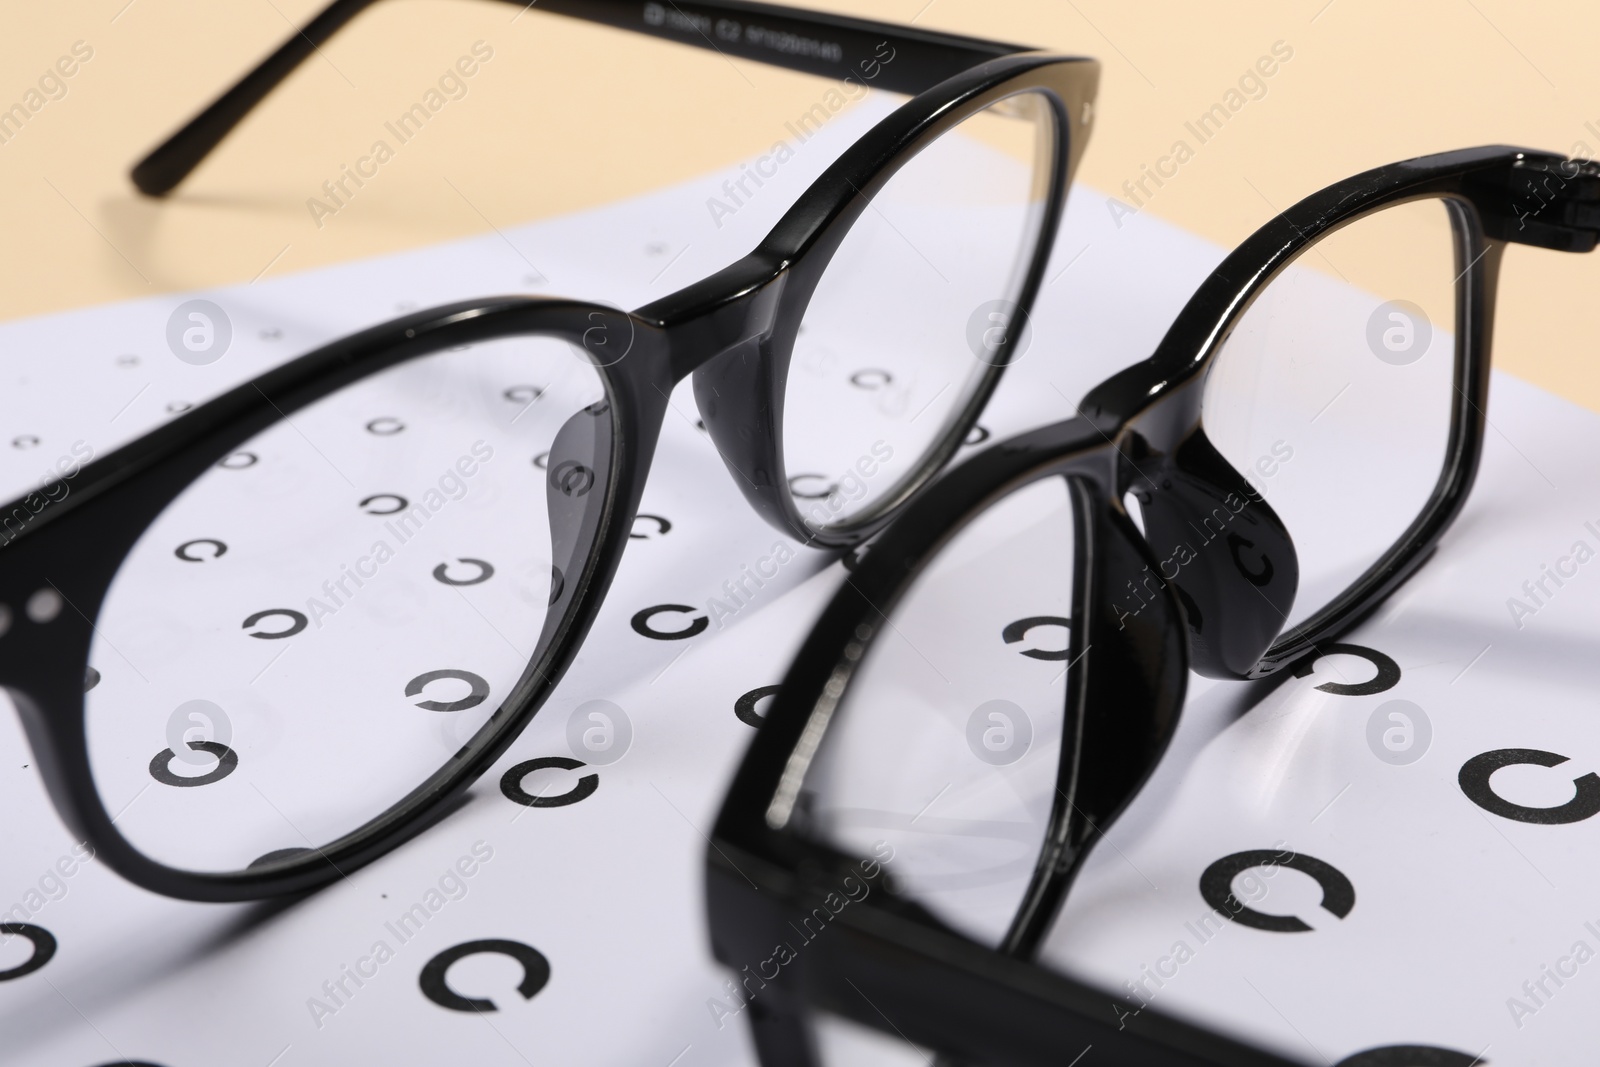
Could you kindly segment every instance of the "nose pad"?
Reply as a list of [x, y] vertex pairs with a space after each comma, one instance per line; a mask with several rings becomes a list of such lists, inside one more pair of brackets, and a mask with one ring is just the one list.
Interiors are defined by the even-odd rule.
[[583, 567], [593, 550], [599, 530], [611, 472], [614, 443], [613, 417], [609, 400], [602, 400], [577, 412], [559, 430], [548, 453], [546, 489], [552, 564], [551, 588], [547, 621], [540, 643], [541, 652], [576, 595]]
[[1210, 677], [1244, 678], [1281, 631], [1298, 588], [1298, 558], [1286, 527], [1258, 492], [1216, 449], [1198, 427], [1160, 468], [1145, 468], [1146, 483], [1136, 489], [1146, 537], [1158, 560], [1156, 582], [1172, 584], [1187, 617], [1193, 670]]
[[796, 534], [786, 521], [786, 486], [779, 445], [781, 427], [778, 423], [788, 359], [781, 357], [782, 347], [754, 338], [716, 356], [694, 371], [692, 379], [695, 398], [705, 429], [746, 500], [770, 524], [786, 534]]

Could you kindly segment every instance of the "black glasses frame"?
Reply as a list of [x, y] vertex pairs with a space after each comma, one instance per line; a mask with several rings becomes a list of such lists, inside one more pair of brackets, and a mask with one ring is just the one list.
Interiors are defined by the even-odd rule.
[[[1423, 564], [1464, 504], [1482, 453], [1495, 290], [1506, 243], [1586, 253], [1600, 237], [1600, 165], [1522, 149], [1491, 146], [1423, 157], [1356, 175], [1310, 196], [1266, 224], [1228, 256], [1180, 312], [1153, 356], [1091, 390], [1078, 416], [993, 446], [947, 473], [887, 528], [825, 610], [789, 671], [726, 796], [707, 853], [707, 900], [714, 955], [740, 974], [762, 1067], [814, 1067], [818, 1060], [805, 1017], [817, 1008], [899, 1036], [957, 1062], [1053, 1066], [1093, 1044], [1097, 1062], [1137, 1065], [1282, 1065], [1281, 1058], [1150, 1008], [1127, 1011], [1107, 992], [1031, 963], [1089, 849], [1146, 783], [1177, 726], [1189, 669], [1219, 677], [1265, 678], [1288, 668], [1365, 617]], [[1066, 478], [1075, 506], [1077, 574], [1057, 793], [1038, 861], [1011, 927], [995, 948], [978, 944], [895, 890], [879, 864], [822, 843], [807, 833], [800, 785], [857, 668], [897, 601], [937, 551], [979, 513], [1018, 487], [1049, 476]], [[1287, 634], [1279, 635], [1298, 581], [1294, 548], [1278, 517], [1206, 440], [1199, 410], [1205, 379], [1220, 347], [1260, 290], [1319, 237], [1385, 207], [1423, 198], [1442, 198], [1451, 213], [1457, 270], [1456, 387], [1446, 463], [1429, 502], [1394, 547], [1325, 608]], [[1239, 561], [1204, 551], [1173, 580], [1156, 582], [1142, 611], [1128, 612], [1118, 603], [1155, 568], [1166, 527], [1193, 512], [1203, 515], [1230, 493], [1249, 501], [1237, 517], [1275, 574], [1263, 587], [1248, 580]], [[849, 875], [873, 883], [870, 895], [837, 914], [778, 974], [748, 978]], [[1138, 498], [1145, 532], [1134, 525], [1122, 502], [1129, 491]]]
[[[1091, 128], [1099, 67], [1094, 60], [1033, 52], [1002, 44], [760, 4], [641, 5], [617, 0], [553, 0], [537, 7], [815, 74], [840, 76], [873, 59], [885, 42], [899, 54], [874, 85], [915, 95], [845, 151], [806, 191], [753, 252], [712, 276], [630, 313], [585, 301], [508, 296], [455, 304], [403, 317], [334, 342], [217, 398], [83, 468], [59, 500], [37, 492], [0, 510], [29, 516], [0, 554], [0, 610], [15, 622], [0, 637], [0, 683], [17, 705], [48, 792], [68, 827], [124, 878], [155, 892], [204, 902], [254, 899], [314, 889], [391, 850], [438, 819], [517, 737], [566, 671], [593, 622], [621, 560], [674, 385], [692, 374], [708, 432], [747, 498], [769, 524], [817, 548], [847, 548], [872, 535], [961, 445], [1005, 367], [1010, 340], [1001, 345], [969, 403], [899, 494], [852, 524], [819, 530], [806, 525], [788, 491], [780, 445], [784, 380], [791, 348], [811, 294], [842, 239], [886, 182], [919, 151], [963, 120], [1007, 97], [1033, 92], [1047, 102], [1056, 135], [1040, 235], [1016, 301], [1025, 314], [1038, 291], [1069, 185]], [[338, 389], [397, 364], [453, 347], [515, 336], [560, 338], [596, 367], [607, 399], [589, 409], [600, 428], [595, 446], [612, 457], [603, 507], [585, 512], [577, 543], [596, 546], [565, 573], [532, 663], [485, 726], [439, 771], [376, 819], [328, 845], [291, 856], [276, 854], [241, 872], [209, 873], [170, 868], [143, 855], [122, 836], [93, 786], [86, 742], [84, 682], [96, 617], [119, 565], [151, 522], [186, 486], [252, 436]], [[338, 0], [133, 170], [135, 183], [152, 196], [170, 191], [283, 77], [372, 0]], [[742, 22], [830, 44], [823, 57], [722, 37], [715, 43], [694, 28], [698, 18]], [[47, 622], [35, 622], [21, 609], [34, 594], [53, 589], [69, 606]], [[640, 14], [650, 6], [664, 13], [658, 26]], [[551, 463], [550, 492], [561, 492], [557, 464]]]

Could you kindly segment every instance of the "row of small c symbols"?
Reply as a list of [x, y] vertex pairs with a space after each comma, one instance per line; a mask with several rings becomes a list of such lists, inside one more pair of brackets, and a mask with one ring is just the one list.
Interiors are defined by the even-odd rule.
[[[1600, 777], [1591, 772], [1574, 780], [1575, 797], [1564, 805], [1548, 808], [1532, 808], [1512, 803], [1494, 793], [1490, 784], [1492, 774], [1503, 767], [1521, 764], [1553, 767], [1569, 761], [1567, 756], [1534, 749], [1496, 749], [1475, 756], [1463, 765], [1458, 776], [1462, 793], [1487, 812], [1518, 821], [1550, 825], [1580, 822], [1600, 813]], [[567, 756], [545, 756], [518, 763], [501, 777], [501, 791], [509, 800], [531, 807], [551, 808], [575, 804], [594, 794], [600, 785], [597, 773], [584, 774], [568, 792], [552, 795], [528, 793], [523, 784], [529, 774], [542, 769], [579, 770], [587, 766], [583, 761]], [[454, 712], [477, 706], [487, 698], [490, 686], [480, 676], [461, 670], [437, 670], [417, 676], [405, 687], [407, 697], [420, 696], [427, 685], [446, 678], [468, 682], [469, 695], [454, 701], [423, 700], [415, 703], [425, 711]], [[163, 750], [152, 763], [151, 774], [166, 784], [193, 786], [226, 777], [237, 765], [237, 755], [216, 742], [190, 741], [190, 747], [218, 756], [218, 767], [206, 775], [186, 779], [171, 774], [166, 764], [174, 757], [170, 749]], [[1346, 653], [1366, 659], [1378, 668], [1374, 679], [1364, 684], [1328, 683], [1317, 688], [1369, 689], [1377, 682], [1384, 690], [1399, 682], [1399, 667], [1381, 652], [1355, 645], [1330, 645], [1323, 654]], [[757, 705], [779, 691], [777, 684], [753, 688], [735, 699], [733, 710], [739, 721], [755, 729], [765, 720]], [[1009, 644], [1019, 641], [1031, 628], [1043, 624], [1066, 626], [1068, 620], [1038, 615], [1009, 624], [1003, 637]], [[1021, 649], [1019, 653], [1043, 659], [1064, 659], [1065, 651]], [[1296, 673], [1309, 674], [1309, 665]], [[1303, 856], [1305, 862], [1320, 863]]]
[[[1456, 774], [1458, 786], [1467, 798], [1487, 812], [1513, 821], [1544, 825], [1562, 825], [1584, 821], [1600, 813], [1600, 775], [1591, 772], [1573, 779], [1574, 797], [1561, 805], [1541, 808], [1516, 804], [1495, 793], [1490, 783], [1491, 775], [1504, 767], [1528, 765], [1552, 768], [1568, 762], [1570, 757], [1541, 749], [1503, 748], [1483, 752], [1465, 761]], [[1296, 677], [1309, 677], [1317, 660], [1329, 655], [1344, 654], [1364, 659], [1375, 667], [1373, 678], [1361, 682], [1326, 682], [1314, 688], [1337, 695], [1362, 696], [1384, 692], [1398, 685], [1402, 676], [1401, 668], [1390, 656], [1371, 648], [1352, 644], [1337, 643], [1322, 646], [1317, 655], [1306, 658], [1294, 671]]]
[[[527, 792], [524, 782], [529, 775], [540, 770], [556, 770], [577, 771], [589, 766], [584, 761], [564, 756], [543, 756], [518, 763], [504, 773], [500, 782], [502, 794], [513, 802], [535, 808], [557, 808], [578, 803], [595, 794], [600, 784], [599, 774], [592, 772], [581, 776], [567, 792], [552, 795], [543, 793], [535, 794]], [[734, 712], [739, 721], [751, 727], [759, 727], [764, 720], [757, 705], [778, 692], [779, 685], [766, 685], [754, 688], [738, 697], [734, 705]]]
[[[448, 985], [447, 974], [452, 965], [470, 956], [492, 954], [507, 956], [521, 964], [524, 976], [515, 988], [524, 1000], [529, 1000], [548, 984], [552, 972], [548, 959], [534, 947], [523, 942], [506, 939], [481, 939], [457, 944], [436, 954], [424, 965], [419, 974], [419, 987], [424, 996], [441, 1007], [454, 1011], [479, 1013], [498, 1011], [498, 1007], [492, 999], [466, 997]], [[48, 964], [57, 952], [58, 943], [54, 935], [44, 928], [30, 923], [0, 922], [0, 935], [21, 936], [31, 943], [32, 951], [28, 959], [13, 967], [0, 971], [0, 981], [14, 980], [38, 971]], [[118, 1067], [130, 1064], [137, 1066], [138, 1061], [118, 1061]]]
[[[212, 740], [192, 740], [186, 742], [190, 749], [214, 756], [218, 762], [211, 770], [196, 776], [180, 776], [172, 772], [171, 763], [177, 756], [172, 748], [166, 748], [157, 753], [150, 762], [149, 773], [158, 783], [178, 787], [199, 787], [221, 781], [237, 769], [239, 762], [238, 754], [226, 744]], [[441, 669], [423, 673], [410, 680], [404, 688], [405, 697], [414, 698], [422, 695], [427, 686], [437, 681], [450, 680], [466, 682], [470, 691], [456, 700], [414, 699], [415, 706], [426, 711], [446, 713], [467, 710], [481, 705], [489, 696], [490, 686], [486, 679], [472, 672], [458, 669]], [[98, 682], [97, 673], [92, 680]]]
[[[435, 954], [422, 968], [417, 979], [420, 992], [432, 1003], [452, 1011], [479, 1014], [501, 1010], [491, 998], [463, 996], [448, 984], [448, 971], [455, 963], [472, 956], [490, 954], [508, 957], [520, 964], [523, 974], [514, 991], [526, 1002], [548, 986], [553, 971], [549, 961], [540, 951], [524, 942], [500, 938], [465, 941]], [[1364, 1051], [1341, 1060], [1337, 1067], [1397, 1067], [1424, 1062], [1439, 1067], [1471, 1067], [1488, 1061], [1453, 1050], [1432, 1046], [1388, 1046]], [[56, 953], [57, 941], [46, 929], [30, 923], [0, 923], [0, 933], [25, 937], [33, 944], [33, 954], [21, 964], [0, 973], [0, 981], [19, 978], [43, 968]], [[147, 1061], [121, 1060], [103, 1067], [160, 1067]]]

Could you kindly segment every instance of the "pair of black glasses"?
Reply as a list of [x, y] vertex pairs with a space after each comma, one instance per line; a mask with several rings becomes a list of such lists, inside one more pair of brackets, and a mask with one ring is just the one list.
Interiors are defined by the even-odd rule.
[[[1228, 256], [1183, 308], [1153, 356], [1091, 390], [1076, 417], [996, 444], [950, 471], [879, 536], [805, 641], [727, 795], [708, 850], [708, 912], [716, 958], [738, 972], [735, 1010], [749, 1019], [764, 1067], [801, 1067], [827, 1061], [814, 1037], [828, 1020], [864, 1026], [957, 1063], [1064, 1065], [1092, 1045], [1089, 1062], [1148, 1065], [1281, 1064], [1288, 1061], [1148, 1004], [1032, 963], [1089, 851], [1150, 778], [1177, 726], [1189, 672], [1232, 680], [1308, 672], [1311, 657], [1352, 650], [1335, 642], [1418, 570], [1464, 505], [1482, 454], [1496, 278], [1507, 243], [1587, 253], [1600, 235], [1600, 166], [1531, 151], [1491, 146], [1425, 157], [1368, 171], [1316, 193], [1270, 221]], [[1297, 917], [1250, 909], [1236, 894], [1234, 878], [1281, 865], [1302, 870], [1322, 884], [1322, 908], [1342, 917], [1355, 901], [1348, 879], [1324, 862], [1264, 843], [1192, 874], [1218, 925], [1242, 917], [1261, 930], [1309, 930]], [[1351, 1065], [1469, 1065], [1475, 1055], [1419, 1045], [1349, 1051]], [[1377, 656], [1378, 679], [1322, 685], [1335, 692], [1375, 692], [1393, 663]]]
[[[593, 623], [629, 536], [673, 386], [691, 374], [705, 427], [751, 506], [781, 532], [817, 548], [851, 547], [881, 528], [959, 449], [997, 383], [1040, 284], [1072, 175], [1090, 130], [1098, 64], [1003, 44], [753, 3], [558, 2], [540, 8], [762, 62], [912, 96], [826, 169], [753, 252], [712, 276], [631, 313], [579, 300], [503, 296], [420, 312], [333, 343], [246, 384], [0, 511], [0, 680], [20, 710], [43, 777], [65, 822], [123, 877], [159, 893], [215, 902], [314, 888], [394, 847], [438, 815], [499, 757], [550, 695]], [[369, 2], [338, 0], [133, 170], [136, 185], [153, 196], [170, 190], [276, 85]], [[485, 523], [523, 531], [516, 558], [484, 559], [472, 546]], [[183, 338], [206, 339], [203, 310]]]

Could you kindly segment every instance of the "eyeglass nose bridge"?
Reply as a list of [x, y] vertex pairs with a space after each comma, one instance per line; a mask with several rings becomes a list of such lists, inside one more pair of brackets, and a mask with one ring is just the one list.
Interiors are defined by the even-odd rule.
[[672, 381], [680, 381], [701, 367], [735, 349], [770, 337], [779, 326], [783, 292], [788, 275], [787, 265], [753, 254], [704, 280], [639, 309], [638, 315], [661, 326], [666, 340]]

